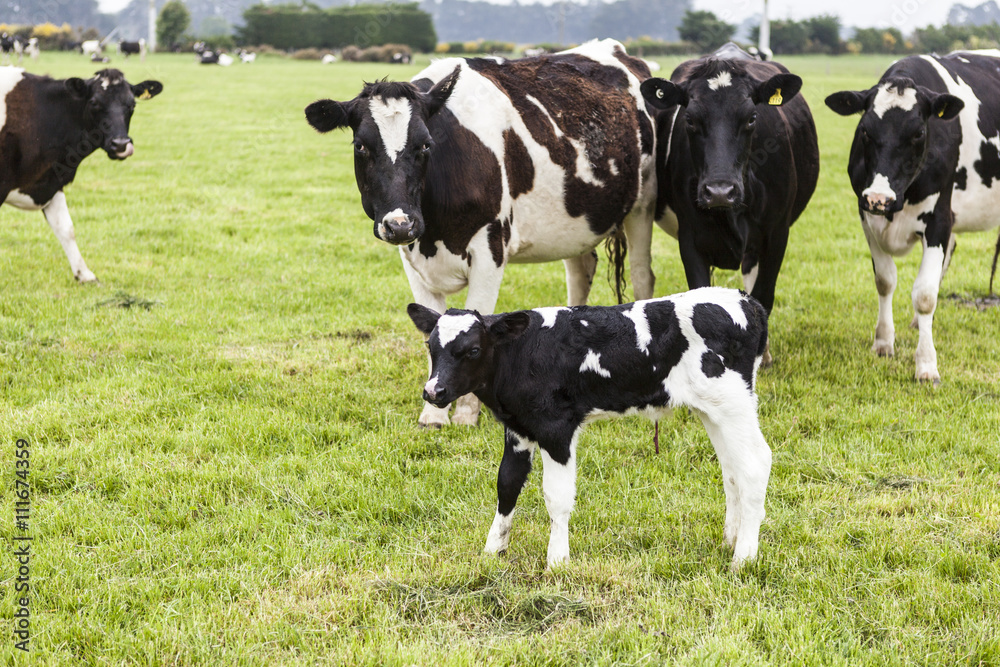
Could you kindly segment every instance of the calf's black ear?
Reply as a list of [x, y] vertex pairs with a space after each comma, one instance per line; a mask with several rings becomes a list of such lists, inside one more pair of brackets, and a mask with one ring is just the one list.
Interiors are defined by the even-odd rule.
[[867, 106], [869, 96], [871, 91], [841, 91], [827, 96], [825, 102], [828, 107], [836, 113], [843, 116], [851, 115], [865, 110]]
[[752, 96], [752, 101], [756, 104], [768, 104], [774, 106], [780, 106], [795, 97], [802, 87], [802, 80], [799, 76], [788, 73], [783, 73], [774, 76], [758, 85]]
[[665, 109], [677, 105], [686, 106], [689, 100], [687, 93], [681, 88], [672, 82], [662, 78], [653, 77], [643, 81], [640, 87], [640, 91], [646, 101], [656, 108]]
[[407, 307], [407, 312], [417, 329], [426, 335], [430, 335], [442, 315], [426, 307], [416, 303], [410, 303]]
[[308, 123], [317, 130], [322, 133], [349, 126], [350, 122], [351, 102], [343, 103], [328, 99], [324, 99], [312, 103], [305, 108], [305, 114]]
[[133, 94], [136, 98], [142, 100], [149, 99], [159, 94], [163, 91], [163, 84], [158, 81], [152, 80], [148, 80], [131, 86]]
[[947, 94], [940, 94], [931, 98], [930, 102], [931, 108], [931, 118], [940, 118], [944, 120], [949, 120], [955, 118], [960, 111], [964, 108], [964, 102], [959, 98], [953, 95]]
[[442, 79], [428, 91], [422, 94], [424, 100], [427, 107], [429, 117], [436, 113], [442, 108], [449, 98], [452, 93], [460, 75], [460, 67], [456, 66], [456, 68], [448, 75]]
[[86, 82], [82, 79], [76, 77], [66, 79], [65, 84], [68, 91], [74, 96], [85, 99], [89, 97], [89, 88]]
[[530, 318], [527, 312], [520, 311], [501, 315], [490, 325], [489, 330], [491, 334], [497, 342], [501, 342], [514, 339], [521, 335], [527, 328], [530, 323]]

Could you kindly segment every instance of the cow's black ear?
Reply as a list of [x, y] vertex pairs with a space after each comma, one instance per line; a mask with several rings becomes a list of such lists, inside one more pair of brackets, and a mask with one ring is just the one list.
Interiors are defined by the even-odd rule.
[[870, 91], [841, 91], [827, 96], [825, 102], [828, 107], [836, 113], [843, 116], [847, 116], [864, 111], [867, 106]]
[[752, 96], [752, 101], [756, 104], [768, 104], [774, 106], [781, 106], [796, 96], [802, 87], [802, 80], [797, 74], [783, 73], [774, 76], [758, 85]]
[[497, 342], [501, 342], [515, 339], [519, 336], [526, 330], [530, 323], [530, 318], [527, 312], [521, 311], [500, 315], [490, 326], [489, 331]]
[[931, 118], [939, 118], [945, 120], [950, 120], [956, 117], [959, 112], [964, 108], [964, 101], [954, 95], [946, 94], [940, 94], [931, 98]]
[[460, 67], [456, 66], [454, 70], [431, 88], [430, 90], [422, 94], [428, 111], [428, 117], [430, 117], [442, 108], [451, 95], [458, 80], [460, 73]]
[[85, 99], [89, 97], [90, 92], [87, 83], [82, 79], [76, 77], [66, 78], [65, 85], [68, 91], [74, 96]]
[[689, 100], [687, 93], [680, 87], [668, 80], [654, 77], [643, 81], [640, 87], [641, 93], [646, 101], [656, 108], [665, 109], [677, 105], [686, 106]]
[[426, 307], [416, 303], [410, 303], [407, 307], [407, 313], [419, 331], [428, 336], [432, 332], [441, 316], [440, 314]]
[[131, 86], [133, 94], [137, 99], [149, 99], [159, 94], [163, 91], [163, 84], [158, 81], [152, 80], [148, 80]]
[[321, 133], [329, 132], [335, 129], [346, 127], [350, 125], [350, 103], [343, 103], [328, 99], [324, 99], [312, 103], [305, 108], [305, 114], [308, 123]]

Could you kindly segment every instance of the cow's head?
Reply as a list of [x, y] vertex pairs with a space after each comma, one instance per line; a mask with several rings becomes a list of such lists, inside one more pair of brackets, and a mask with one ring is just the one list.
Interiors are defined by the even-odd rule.
[[382, 81], [366, 85], [359, 96], [348, 102], [339, 102], [327, 99], [314, 102], [305, 108], [307, 122], [319, 132], [328, 132], [338, 128], [351, 127], [353, 138], [356, 179], [365, 212], [374, 222], [374, 233], [377, 238], [396, 245], [411, 244], [425, 232], [421, 206], [427, 163], [434, 146], [434, 140], [428, 127], [428, 120], [443, 107], [451, 94], [459, 74], [458, 68], [424, 93], [411, 83]]
[[431, 361], [430, 377], [424, 388], [423, 399], [438, 407], [444, 407], [457, 398], [485, 387], [490, 382], [494, 372], [494, 356], [497, 345], [520, 336], [530, 323], [529, 315], [524, 311], [483, 317], [476, 311], [450, 309], [443, 315], [418, 304], [411, 303], [406, 310], [418, 329], [426, 335]]
[[92, 79], [69, 78], [64, 82], [70, 94], [84, 103], [83, 124], [89, 141], [95, 146], [104, 149], [111, 159], [124, 160], [133, 154], [134, 148], [129, 133], [130, 122], [134, 109], [136, 99], [148, 99], [162, 92], [163, 86], [159, 81], [148, 80], [134, 85], [128, 83], [121, 72], [114, 68], [98, 71]]
[[842, 91], [829, 95], [825, 101], [828, 107], [840, 115], [847, 115], [864, 112], [856, 129], [852, 154], [860, 150], [864, 160], [863, 184], [857, 193], [861, 210], [881, 215], [891, 214], [903, 208], [905, 192], [917, 177], [925, 162], [930, 146], [928, 139], [929, 124], [951, 120], [964, 108], [961, 98], [948, 94], [936, 93], [905, 78], [887, 78], [868, 91]]
[[643, 97], [655, 108], [665, 110], [678, 105], [684, 109], [682, 130], [686, 131], [690, 147], [690, 155], [698, 179], [695, 200], [700, 209], [741, 207], [745, 200], [745, 181], [760, 105], [782, 105], [795, 97], [802, 85], [801, 77], [782, 72], [760, 83], [748, 75], [745, 65], [741, 61], [709, 58], [692, 71], [688, 80], [678, 83], [660, 78], [647, 79], [641, 86]]

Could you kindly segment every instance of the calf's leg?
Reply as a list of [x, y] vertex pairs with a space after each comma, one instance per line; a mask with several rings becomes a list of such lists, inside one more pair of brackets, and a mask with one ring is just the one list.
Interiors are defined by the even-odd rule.
[[505, 447], [498, 474], [497, 485], [498, 504], [497, 511], [486, 541], [484, 551], [488, 553], [498, 553], [506, 550], [509, 544], [513, 513], [520, 493], [525, 485], [532, 466], [532, 458], [537, 447], [535, 443], [523, 439], [505, 428]]
[[541, 450], [543, 465], [543, 495], [550, 518], [550, 536], [547, 553], [547, 566], [551, 567], [569, 561], [569, 546], [568, 539], [569, 521], [575, 502], [576, 474], [576, 434], [566, 450], [551, 452], [545, 449]]

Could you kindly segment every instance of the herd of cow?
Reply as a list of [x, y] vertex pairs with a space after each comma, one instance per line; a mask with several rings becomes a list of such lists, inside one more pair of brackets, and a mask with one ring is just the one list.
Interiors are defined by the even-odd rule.
[[[798, 77], [777, 63], [757, 60], [733, 45], [678, 66], [669, 80], [652, 77], [645, 61], [628, 56], [619, 43], [604, 39], [562, 53], [520, 59], [451, 58], [435, 61], [410, 82], [375, 82], [350, 101], [319, 100], [305, 108], [307, 122], [320, 132], [351, 128], [357, 185], [376, 237], [398, 247], [415, 302], [407, 312], [428, 339], [431, 367], [420, 424], [436, 426], [452, 422], [473, 425], [484, 402], [505, 427], [505, 446], [498, 477], [498, 506], [485, 550], [499, 552], [508, 545], [512, 512], [537, 450], [543, 456], [543, 495], [552, 520], [548, 564], [568, 560], [568, 523], [575, 496], [576, 442], [583, 426], [601, 416], [635, 413], [657, 418], [674, 407], [687, 406], [702, 419], [722, 466], [727, 508], [723, 539], [734, 548], [733, 568], [755, 557], [771, 458], [757, 419], [756, 372], [770, 362], [767, 321], [791, 226], [807, 206], [819, 177], [817, 132]], [[919, 337], [915, 355], [917, 380], [940, 382], [931, 327], [939, 289], [959, 232], [990, 229], [1000, 224], [1000, 82], [1000, 50], [907, 57], [893, 64], [872, 89], [832, 93], [825, 102], [838, 115], [861, 113], [847, 165], [872, 259], [879, 304], [873, 351], [884, 356], [894, 352], [892, 303], [896, 274], [894, 259], [921, 243], [924, 255], [911, 293]], [[63, 190], [82, 159], [100, 147], [113, 159], [125, 159], [134, 152], [128, 126], [136, 101], [161, 93], [159, 81], [129, 84], [118, 70], [103, 70], [91, 79], [55, 80], [4, 67], [0, 71], [0, 202], [43, 212], [81, 282], [96, 280], [79, 253]], [[560, 260], [566, 264], [568, 306], [493, 315], [506, 264]], [[678, 240], [689, 293], [652, 300], [651, 242], [654, 223]], [[597, 264], [596, 246], [608, 240], [619, 279], [627, 256], [636, 303], [604, 308], [585, 306]], [[712, 267], [741, 271], [747, 293], [710, 287]], [[445, 310], [445, 297], [467, 287], [466, 310]]]

